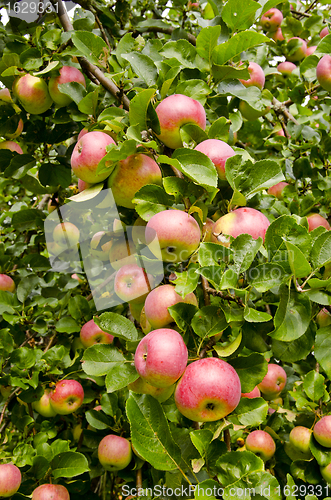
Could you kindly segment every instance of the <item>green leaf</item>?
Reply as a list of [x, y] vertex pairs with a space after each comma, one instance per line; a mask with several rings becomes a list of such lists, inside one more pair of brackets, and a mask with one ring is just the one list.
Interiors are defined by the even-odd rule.
[[30, 369], [35, 364], [36, 360], [36, 351], [31, 350], [27, 347], [21, 347], [19, 348], [14, 350], [11, 355], [10, 358], [11, 363], [12, 363], [18, 368], [22, 370], [25, 369]]
[[224, 313], [221, 308], [216, 307], [218, 306], [209, 305], [201, 308], [194, 316], [192, 320], [192, 327], [194, 331], [199, 337], [204, 338], [210, 337], [222, 332], [227, 328], [228, 324], [225, 317]]
[[223, 116], [214, 121], [208, 131], [208, 137], [211, 139], [217, 139], [224, 140], [228, 138], [228, 135], [231, 122], [226, 118]]
[[259, 311], [250, 307], [246, 306], [244, 312], [244, 319], [249, 322], [266, 322], [271, 320], [272, 316], [269, 314], [265, 312]]
[[83, 454], [75, 452], [69, 451], [55, 456], [51, 463], [52, 470], [52, 474], [55, 479], [63, 477], [71, 478], [79, 475], [89, 471], [88, 462], [86, 458]]
[[110, 427], [110, 419], [102, 412], [104, 411], [93, 410], [93, 409], [86, 412], [85, 415], [87, 421], [94, 429], [101, 430], [109, 429]]
[[229, 344], [225, 345], [221, 343], [216, 343], [213, 348], [215, 350], [219, 357], [223, 357], [221, 358], [227, 357], [233, 354], [239, 347], [241, 343], [242, 339], [242, 332], [240, 332], [236, 338]]
[[289, 242], [285, 240], [285, 244], [288, 251], [288, 257], [291, 269], [296, 279], [297, 278], [301, 278], [305, 277], [311, 273], [311, 267], [304, 255], [298, 247]]
[[158, 75], [158, 71], [156, 66], [154, 62], [151, 58], [144, 54], [137, 52], [131, 52], [126, 54], [122, 54], [122, 57], [130, 63], [135, 73], [149, 86], [155, 85], [157, 81]]
[[15, 213], [13, 216], [12, 221], [13, 228], [21, 231], [34, 229], [38, 227], [43, 227], [43, 220], [45, 216], [42, 211], [34, 209], [26, 209]]
[[195, 272], [198, 268], [198, 264], [190, 263], [188, 267], [187, 271], [180, 272], [176, 272], [176, 279], [172, 282], [175, 286], [175, 291], [184, 298], [188, 294], [194, 291], [198, 284], [199, 278], [199, 274]]
[[155, 89], [148, 89], [140, 91], [130, 102], [129, 118], [131, 127], [137, 127], [138, 131], [148, 130], [147, 121], [147, 113], [151, 100], [154, 96], [156, 91]]
[[331, 461], [331, 451], [330, 449], [323, 446], [318, 443], [312, 435], [312, 438], [310, 444], [310, 449], [314, 457], [317, 461], [318, 465], [322, 467], [328, 465]]
[[208, 96], [211, 92], [210, 88], [205, 81], [197, 79], [191, 79], [186, 81], [181, 82], [177, 85], [175, 93], [178, 94], [182, 94], [192, 98], [200, 102], [204, 106], [206, 102]]
[[68, 308], [69, 312], [73, 319], [77, 321], [84, 319], [82, 318], [89, 319], [90, 317], [90, 307], [88, 302], [86, 298], [82, 296], [78, 295], [74, 296], [69, 299]]
[[122, 389], [139, 378], [139, 376], [134, 366], [134, 362], [128, 363], [116, 365], [116, 364], [111, 367], [107, 373], [106, 380], [106, 387], [108, 394], [116, 391]]
[[255, 31], [245, 31], [236, 34], [227, 41], [217, 46], [214, 50], [212, 55], [214, 63], [218, 65], [223, 65], [230, 60], [239, 55], [243, 52], [253, 47], [261, 44], [264, 42], [269, 42], [270, 40], [268, 37], [262, 34]]
[[132, 201], [136, 206], [135, 208], [137, 212], [143, 220], [147, 221], [154, 215], [159, 212], [166, 210], [168, 208], [173, 206], [175, 200], [173, 196], [168, 195], [162, 187], [157, 185], [146, 185], [141, 188], [136, 194]]
[[214, 26], [209, 26], [201, 29], [197, 37], [196, 44], [196, 50], [200, 57], [208, 61], [209, 64], [211, 64], [212, 53], [214, 49], [217, 45], [218, 41], [221, 31], [221, 26], [218, 25]]
[[317, 53], [326, 54], [330, 54], [331, 52], [331, 34], [328, 34], [318, 43], [317, 48], [315, 52]]
[[168, 306], [168, 311], [176, 323], [179, 328], [183, 331], [187, 330], [191, 323], [191, 321], [197, 310], [197, 308], [195, 305], [186, 303], [178, 303], [174, 305], [169, 307]]
[[80, 327], [74, 319], [68, 316], [64, 316], [56, 323], [55, 327], [57, 332], [64, 333], [70, 334], [71, 333], [79, 332], [81, 328]]
[[270, 256], [269, 259], [274, 261], [275, 264], [282, 265], [286, 271], [290, 272], [290, 267], [288, 261], [288, 254], [284, 239], [289, 242], [297, 246], [306, 257], [308, 257], [311, 245], [310, 238], [307, 229], [303, 226], [297, 223], [296, 219], [292, 216], [282, 215], [272, 222], [268, 228], [265, 237], [265, 246]]
[[133, 38], [131, 33], [127, 33], [120, 39], [115, 52], [117, 60], [118, 60], [119, 64], [123, 67], [127, 64], [125, 60], [122, 56], [125, 54], [130, 53], [134, 48], [136, 43], [134, 39]]
[[66, 189], [70, 185], [71, 181], [71, 169], [64, 165], [60, 164], [55, 164], [43, 162], [39, 170], [39, 174], [38, 175], [40, 183], [44, 186], [60, 186]]
[[311, 311], [311, 303], [308, 297], [307, 297], [301, 293], [295, 292], [285, 285], [283, 285], [280, 294], [280, 301], [274, 319], [275, 330], [269, 334], [274, 339], [288, 342], [299, 338], [305, 333], [310, 323]]
[[326, 374], [329, 379], [331, 378], [331, 359], [330, 355], [331, 343], [331, 325], [321, 328], [317, 331], [316, 336], [314, 350], [314, 354], [317, 361], [320, 365]]
[[[268, 403], [262, 398], [258, 398], [250, 399], [245, 397], [240, 400], [239, 404], [235, 410], [233, 414], [239, 420], [240, 424], [251, 427], [255, 427], [261, 424], [265, 419], [267, 415], [268, 409]], [[229, 419], [231, 420], [231, 415]]]
[[248, 356], [240, 356], [236, 358], [231, 360], [230, 363], [239, 375], [241, 383], [241, 393], [247, 393], [253, 390], [263, 379], [267, 372], [268, 366], [267, 362], [262, 355], [257, 353], [254, 353]]
[[212, 72], [213, 76], [216, 81], [229, 80], [233, 80], [241, 78], [242, 79], [249, 79], [250, 75], [247, 69], [243, 68], [243, 69], [238, 68], [228, 65], [224, 65], [212, 64]]
[[247, 486], [246, 480], [250, 477], [249, 476], [264, 469], [264, 464], [261, 458], [257, 457], [254, 453], [247, 451], [233, 451], [222, 455], [217, 462], [218, 478], [223, 487], [235, 484], [237, 489], [238, 488]]
[[[315, 337], [314, 332], [310, 326], [303, 336], [293, 341], [288, 342], [284, 342], [273, 339], [272, 342], [272, 348], [274, 355], [276, 358], [286, 362], [294, 362], [299, 361], [306, 358], [306, 357], [310, 352], [314, 344]], [[315, 354], [316, 357], [316, 351]]]
[[92, 63], [98, 66], [102, 67], [106, 67], [106, 62], [109, 55], [109, 51], [107, 46], [103, 39], [93, 33], [85, 31], [74, 31], [71, 36], [73, 43], [83, 56], [84, 56]]
[[305, 375], [303, 382], [303, 386], [304, 390], [308, 397], [314, 401], [318, 401], [319, 399], [323, 397], [325, 388], [325, 378], [319, 373], [317, 373], [314, 369]]
[[195, 61], [196, 55], [196, 50], [191, 43], [184, 39], [180, 39], [176, 41], [170, 41], [165, 44], [160, 52], [160, 54], [169, 59], [174, 58], [184, 67], [195, 69], [196, 65]]
[[191, 431], [190, 433], [190, 437], [193, 444], [203, 458], [206, 457], [209, 445], [213, 439], [213, 434], [210, 430], [206, 429], [202, 429], [204, 430], [199, 430]]
[[116, 337], [131, 341], [136, 341], [138, 338], [138, 333], [133, 323], [128, 319], [119, 314], [111, 312], [105, 312], [98, 317], [94, 317], [95, 323], [104, 331]]
[[78, 108], [82, 113], [94, 116], [95, 118], [97, 109], [99, 93], [100, 88], [98, 87], [92, 92], [90, 92], [86, 95], [81, 100], [78, 104]]
[[255, 240], [251, 235], [247, 234], [241, 234], [232, 242], [231, 248], [233, 251], [233, 256], [234, 264], [230, 267], [238, 273], [242, 273], [248, 270], [253, 262], [257, 253], [260, 249], [263, 242], [261, 237]]
[[96, 344], [86, 349], [84, 353], [82, 361], [82, 367], [85, 373], [89, 375], [96, 376], [100, 376], [107, 375], [108, 371], [112, 368], [114, 364], [124, 363], [126, 361], [123, 355], [118, 351], [116, 347], [108, 344]]
[[313, 265], [316, 270], [323, 266], [330, 262], [331, 262], [331, 232], [325, 232], [320, 235], [314, 242], [311, 253], [311, 260]]
[[225, 5], [222, 11], [222, 18], [225, 23], [234, 31], [247, 29], [254, 23], [255, 17], [255, 13], [259, 6], [258, 3], [251, 0], [245, 0], [245, 3], [241, 0], [229, 0]]
[[81, 84], [77, 82], [71, 82], [67, 83], [62, 83], [58, 85], [58, 88], [60, 92], [66, 95], [67, 95], [78, 105], [81, 101], [86, 95], [87, 93], [85, 87]]
[[22, 280], [20, 282], [17, 288], [17, 297], [19, 301], [23, 303], [28, 297], [32, 291], [36, 286], [39, 282], [39, 277], [33, 274], [27, 276]]

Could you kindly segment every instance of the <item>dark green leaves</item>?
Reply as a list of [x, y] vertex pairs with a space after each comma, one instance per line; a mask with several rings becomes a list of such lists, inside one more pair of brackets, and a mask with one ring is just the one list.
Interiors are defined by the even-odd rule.
[[286, 285], [281, 290], [280, 302], [276, 313], [274, 319], [275, 330], [270, 335], [275, 339], [288, 342], [299, 338], [305, 333], [310, 323], [311, 309], [311, 304], [309, 298], [304, 295], [304, 294], [292, 291]]
[[138, 339], [138, 333], [132, 322], [128, 319], [118, 314], [110, 312], [104, 312], [99, 318], [97, 317], [94, 318], [95, 323], [104, 331], [116, 337], [131, 341], [134, 341]]
[[86, 458], [83, 454], [69, 451], [55, 456], [51, 464], [52, 468], [52, 474], [55, 479], [63, 477], [69, 478], [74, 477], [89, 471], [88, 462]]
[[96, 66], [104, 67], [106, 66], [106, 62], [109, 52], [106, 44], [102, 38], [90, 32], [82, 31], [74, 31], [71, 36], [74, 45], [81, 53], [84, 56], [92, 63], [98, 65]]
[[213, 60], [215, 64], [220, 65], [224, 64], [242, 52], [247, 50], [264, 42], [268, 42], [269, 38], [262, 34], [252, 31], [244, 31], [236, 34], [232, 37], [226, 42], [222, 44], [217, 46], [214, 50], [213, 55]]
[[331, 378], [331, 359], [330, 355], [331, 343], [331, 326], [327, 326], [318, 330], [316, 335], [314, 352], [316, 359], [320, 364], [323, 369], [329, 378]]
[[246, 393], [252, 391], [258, 383], [262, 381], [267, 372], [267, 362], [262, 355], [257, 353], [254, 353], [248, 356], [241, 356], [232, 360], [231, 361], [231, 365], [234, 367], [240, 378], [241, 384], [241, 392]]
[[99, 344], [89, 347], [85, 352], [83, 358], [82, 368], [88, 375], [97, 376], [102, 376], [107, 374], [109, 370], [113, 368], [114, 364], [124, 363], [125, 359], [123, 355], [113, 346], [108, 344]]

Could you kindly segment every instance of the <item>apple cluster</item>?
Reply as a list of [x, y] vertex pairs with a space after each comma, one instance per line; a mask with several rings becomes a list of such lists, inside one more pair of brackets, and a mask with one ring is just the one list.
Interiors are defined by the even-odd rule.
[[39, 400], [32, 403], [33, 408], [40, 414], [46, 417], [52, 417], [58, 414], [61, 415], [67, 415], [72, 413], [79, 409], [83, 402], [84, 398], [84, 391], [82, 386], [78, 381], [71, 379], [65, 379], [56, 383], [54, 389], [45, 389], [43, 396]]

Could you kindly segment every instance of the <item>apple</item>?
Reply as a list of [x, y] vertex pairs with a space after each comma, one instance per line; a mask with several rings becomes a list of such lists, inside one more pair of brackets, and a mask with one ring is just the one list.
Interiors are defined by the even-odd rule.
[[319, 83], [322, 87], [324, 89], [330, 92], [331, 90], [331, 56], [327, 54], [325, 54], [320, 60], [317, 65], [316, 68], [316, 76]]
[[128, 156], [125, 160], [120, 160], [108, 179], [108, 188], [111, 188], [114, 198], [116, 204], [128, 208], [134, 208], [135, 206], [132, 201], [137, 191], [147, 184], [153, 184], [162, 185], [162, 173], [158, 165], [155, 160], [144, 154], [139, 153]]
[[307, 47], [306, 54], [306, 56], [308, 56], [312, 54], [316, 51], [317, 47], [318, 46], [309, 46], [311, 47]]
[[81, 180], [82, 179], [78, 179], [78, 188], [79, 192], [81, 192], [85, 190], [86, 189], [87, 189], [93, 185], [86, 182]]
[[11, 277], [4, 274], [0, 274], [0, 291], [8, 291], [12, 293], [14, 293], [16, 288], [16, 286], [12, 278]]
[[82, 343], [85, 348], [89, 347], [95, 344], [99, 344], [101, 343], [106, 344], [110, 344], [113, 342], [114, 336], [105, 332], [95, 323], [93, 319], [84, 324], [80, 332], [80, 339]]
[[331, 313], [325, 308], [324, 308], [320, 310], [316, 317], [316, 320], [319, 327], [322, 328], [331, 325]]
[[147, 334], [152, 331], [153, 328], [151, 326], [146, 317], [144, 305], [141, 310], [139, 321], [140, 322], [140, 326], [144, 334]]
[[277, 42], [278, 41], [283, 41], [284, 39], [283, 32], [282, 34], [282, 29], [279, 27], [276, 31], [272, 31], [267, 33], [267, 36]]
[[187, 213], [180, 210], [166, 210], [153, 215], [147, 224], [145, 235], [147, 244], [154, 255], [161, 258], [165, 262], [170, 262], [175, 263], [187, 260], [190, 256], [198, 247], [200, 243], [201, 233], [199, 225], [195, 219]]
[[185, 95], [179, 94], [175, 94], [167, 97], [161, 101], [156, 108], [156, 111], [160, 124], [161, 133], [157, 137], [168, 147], [172, 149], [179, 148], [183, 146], [182, 140], [180, 134], [180, 127], [186, 124], [194, 124], [205, 130], [206, 126], [206, 114], [202, 105], [196, 100]]
[[109, 256], [109, 252], [113, 244], [112, 238], [111, 234], [104, 231], [100, 231], [95, 233], [91, 239], [90, 245], [91, 255], [103, 261], [108, 261]]
[[310, 449], [310, 445], [312, 433], [312, 430], [306, 427], [302, 426], [295, 426], [291, 431], [289, 435], [289, 440], [290, 444], [294, 450], [303, 453], [308, 460], [312, 455]]
[[272, 363], [268, 363], [268, 371], [262, 381], [258, 386], [265, 399], [271, 400], [279, 396], [285, 386], [287, 378], [285, 370], [279, 365]]
[[136, 249], [134, 244], [132, 240], [122, 236], [114, 241], [109, 250], [108, 254], [108, 258], [111, 265], [115, 270], [119, 270], [123, 265], [136, 264], [136, 259], [135, 257], [136, 253]]
[[331, 448], [331, 415], [327, 415], [323, 417], [314, 425], [313, 432], [314, 436], [318, 443], [327, 448]]
[[68, 490], [64, 486], [56, 484], [42, 484], [33, 491], [32, 496], [32, 500], [70, 500], [70, 496]]
[[8, 88], [1, 88], [0, 91], [0, 100], [7, 103], [13, 103], [13, 101], [11, 97], [10, 92]]
[[132, 238], [135, 245], [146, 245], [145, 232], [145, 227], [146, 229], [147, 222], [142, 219], [142, 218], [138, 217], [135, 221], [132, 227]]
[[307, 216], [308, 226], [308, 231], [310, 232], [317, 228], [321, 226], [328, 230], [330, 230], [330, 225], [326, 219], [322, 216], [319, 214], [315, 213]]
[[241, 397], [243, 397], [251, 399], [256, 398], [261, 396], [261, 394], [259, 388], [256, 386], [253, 390], [248, 393], [243, 393], [242, 392]]
[[161, 403], [167, 400], [173, 393], [175, 388], [175, 384], [162, 388], [156, 387], [147, 382], [140, 377], [137, 380], [129, 384], [128, 384], [127, 388], [132, 391], [139, 394], [148, 394], [152, 396], [156, 399]]
[[56, 226], [53, 231], [53, 237], [54, 241], [59, 247], [63, 249], [77, 246], [79, 242], [80, 232], [78, 228], [73, 224], [69, 222], [64, 222], [57, 225]]
[[255, 209], [246, 207], [236, 209], [229, 213], [219, 218], [215, 223], [213, 229], [213, 233], [218, 236], [218, 241], [225, 246], [229, 246], [228, 242], [222, 241], [222, 235], [229, 235], [235, 238], [241, 234], [250, 234], [255, 239], [261, 237], [264, 242], [265, 235], [270, 223], [266, 216], [262, 213]]
[[268, 194], [272, 195], [281, 200], [283, 199], [283, 190], [286, 186], [290, 185], [286, 182], [282, 181], [274, 185], [268, 189]]
[[178, 383], [175, 392], [175, 402], [178, 409], [183, 415], [191, 420], [201, 422], [215, 421], [224, 417], [233, 411], [239, 403], [241, 396], [241, 386], [239, 376], [231, 365], [221, 359], [215, 358], [204, 358], [193, 362], [188, 366]]
[[9, 140], [15, 139], [16, 138], [21, 135], [21, 134], [23, 130], [23, 125], [24, 127], [23, 121], [21, 118], [18, 123], [18, 125], [16, 131], [13, 133], [5, 133], [4, 136], [5, 137]]
[[292, 72], [297, 66], [293, 63], [289, 61], [285, 61], [278, 64], [277, 69], [281, 74], [285, 76], [289, 76]]
[[261, 16], [260, 23], [263, 29], [263, 30], [273, 32], [277, 30], [280, 26], [283, 20], [283, 15], [281, 11], [279, 9], [275, 8], [271, 8]]
[[251, 77], [247, 80], [239, 79], [242, 84], [246, 87], [255, 86], [259, 88], [261, 91], [264, 87], [265, 81], [265, 77], [264, 72], [261, 66], [254, 62], [249, 62], [248, 71]]
[[119, 298], [125, 302], [135, 302], [140, 303], [144, 301], [146, 296], [154, 288], [154, 279], [152, 275], [145, 273], [147, 272], [136, 264], [127, 264], [122, 267], [116, 274], [114, 282], [114, 289]]
[[84, 397], [84, 391], [82, 385], [78, 381], [70, 379], [65, 379], [56, 383], [55, 389], [51, 393], [50, 400], [52, 408], [60, 415], [65, 415], [70, 414], [74, 412], [82, 405]]
[[208, 139], [203, 141], [195, 147], [195, 150], [199, 151], [206, 155], [214, 164], [216, 168], [218, 175], [220, 179], [224, 180], [226, 179], [225, 172], [225, 164], [227, 159], [235, 155], [235, 151], [228, 144], [221, 140], [215, 139]]
[[321, 31], [319, 35], [321, 39], [328, 35], [329, 33], [328, 27], [324, 27]]
[[18, 99], [20, 103], [27, 112], [31, 114], [41, 114], [48, 110], [52, 106], [53, 102], [49, 94], [47, 84], [42, 78], [33, 76], [27, 73], [26, 75], [16, 78], [13, 84], [13, 88], [12, 89], [14, 94]]
[[187, 5], [187, 9], [190, 10], [199, 10], [199, 2], [193, 2], [190, 0], [189, 1]]
[[246, 101], [241, 100], [239, 104], [239, 109], [242, 115], [246, 120], [250, 121], [254, 121], [260, 117], [264, 116], [270, 109], [270, 108], [271, 107], [267, 106], [262, 110], [258, 110], [249, 105]]
[[18, 490], [21, 484], [22, 479], [20, 469], [12, 463], [6, 464], [0, 464], [0, 498], [8, 498], [13, 496]]
[[[306, 41], [298, 37], [293, 37], [288, 40], [288, 44], [290, 44], [290, 48], [289, 45], [287, 51], [288, 51], [287, 58], [289, 61], [294, 62], [300, 61], [304, 58], [306, 57], [307, 45]], [[292, 39], [293, 40], [297, 40], [299, 44], [299, 46], [292, 54], [291, 52], [291, 48], [293, 44], [291, 44]]]
[[52, 417], [56, 415], [57, 413], [53, 408], [50, 401], [51, 391], [50, 389], [45, 389], [44, 393], [40, 400], [37, 401], [32, 403], [32, 406], [34, 410], [35, 410], [41, 415], [45, 417]]
[[323, 478], [330, 486], [331, 482], [331, 463], [328, 464], [328, 465], [321, 467], [320, 466], [320, 471]]
[[88, 183], [96, 183], [104, 180], [110, 175], [107, 171], [101, 174], [96, 174], [97, 167], [102, 158], [107, 154], [106, 147], [111, 144], [116, 144], [114, 140], [106, 133], [99, 131], [89, 132], [80, 138], [76, 144], [71, 157], [71, 166], [73, 171], [78, 178]]
[[23, 154], [23, 151], [21, 147], [16, 142], [12, 141], [4, 141], [0, 143], [0, 149], [8, 149], [13, 152], [17, 152], [19, 154]]
[[115, 435], [111, 434], [104, 437], [99, 444], [98, 449], [98, 457], [101, 464], [106, 470], [111, 471], [118, 471], [123, 469], [128, 466], [132, 458], [132, 452], [131, 443], [125, 438]]
[[80, 283], [83, 283], [84, 281], [85, 280], [81, 278], [78, 274], [75, 273], [71, 275], [71, 278], [76, 280]]
[[205, 223], [203, 224], [202, 233], [202, 238], [204, 242], [209, 242], [218, 243], [218, 241], [216, 237], [214, 236], [213, 231], [214, 222], [212, 219], [208, 218], [207, 218]]
[[59, 71], [59, 75], [51, 77], [48, 84], [49, 93], [55, 104], [59, 107], [68, 106], [72, 101], [71, 97], [65, 94], [61, 93], [61, 91], [57, 85], [72, 82], [77, 82], [81, 84], [86, 88], [86, 84], [84, 76], [81, 71], [74, 67], [68, 66], [63, 66]]
[[84, 127], [79, 133], [77, 139], [78, 140], [80, 140], [84, 135], [88, 133], [88, 128]]
[[167, 308], [179, 303], [187, 303], [192, 304], [198, 307], [198, 303], [196, 297], [193, 292], [187, 294], [184, 300], [175, 290], [175, 286], [168, 284], [154, 288], [147, 296], [144, 304], [146, 318], [153, 329], [157, 329], [165, 327], [174, 321]]
[[255, 430], [249, 434], [246, 439], [246, 449], [254, 453], [260, 457], [264, 461], [270, 460], [274, 454], [276, 450], [276, 446], [274, 441], [272, 437], [266, 432], [262, 430]]
[[167, 328], [160, 328], [152, 331], [145, 336], [139, 343], [136, 350], [134, 362], [137, 371], [139, 375], [143, 380], [156, 387], [162, 388], [171, 386], [176, 382], [183, 373], [187, 364], [188, 356], [187, 348], [181, 335], [175, 330]]

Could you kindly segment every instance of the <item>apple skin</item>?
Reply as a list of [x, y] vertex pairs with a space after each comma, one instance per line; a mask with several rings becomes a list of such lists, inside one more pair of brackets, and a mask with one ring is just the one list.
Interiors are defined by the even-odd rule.
[[276, 184], [268, 189], [268, 194], [272, 195], [281, 200], [283, 199], [283, 195], [282, 193], [284, 188], [289, 185], [287, 182], [286, 182], [283, 181]]
[[329, 464], [323, 467], [320, 467], [320, 471], [323, 478], [330, 486], [331, 482], [331, 463], [329, 463]]
[[252, 399], [262, 396], [261, 395], [259, 388], [256, 386], [253, 390], [248, 393], [243, 393], [242, 392], [241, 397]]
[[331, 325], [331, 315], [329, 311], [325, 308], [321, 309], [323, 310], [320, 310], [316, 317], [316, 320], [319, 327], [322, 328]]
[[70, 500], [70, 496], [68, 490], [64, 486], [55, 484], [42, 484], [33, 491], [32, 496], [32, 500]]
[[324, 27], [321, 31], [319, 35], [321, 39], [328, 35], [329, 33], [328, 27]]
[[139, 394], [148, 394], [152, 396], [156, 399], [161, 403], [167, 400], [171, 396], [175, 389], [175, 384], [168, 387], [160, 388], [154, 386], [143, 380], [140, 376], [137, 380], [129, 384], [128, 384], [127, 388], [132, 391]]
[[327, 415], [323, 417], [314, 425], [313, 432], [314, 436], [318, 443], [327, 448], [331, 448], [331, 415]]
[[283, 41], [284, 39], [284, 37], [281, 28], [279, 27], [276, 31], [272, 31], [267, 33], [267, 36], [277, 42], [278, 41]]
[[78, 228], [73, 224], [69, 222], [64, 222], [59, 224], [54, 228], [53, 233], [53, 238], [55, 243], [60, 246], [61, 249], [65, 248], [77, 246], [79, 242], [80, 232]]
[[194, 149], [206, 155], [214, 164], [216, 168], [219, 178], [226, 181], [225, 170], [225, 166], [226, 160], [236, 154], [234, 150], [228, 144], [221, 140], [215, 139], [207, 139], [196, 146]]
[[20, 103], [27, 112], [31, 114], [41, 114], [48, 110], [52, 106], [53, 102], [49, 94], [46, 82], [41, 78], [26, 74], [26, 75], [19, 77], [14, 81], [12, 90], [14, 94], [18, 99]]
[[[266, 216], [262, 213], [255, 209], [247, 207], [239, 208], [223, 216], [216, 221], [213, 228], [213, 233], [217, 235], [223, 234], [232, 236], [235, 238], [241, 234], [249, 234], [256, 240], [259, 236], [264, 240], [266, 232], [270, 224]], [[229, 246], [224, 243], [223, 242], [224, 246]]]
[[154, 279], [152, 275], [145, 273], [147, 272], [136, 264], [126, 264], [116, 274], [114, 282], [114, 289], [119, 298], [126, 302], [134, 302], [139, 303], [144, 302], [146, 296], [154, 288]]
[[311, 458], [312, 454], [309, 447], [311, 440], [312, 430], [306, 427], [302, 426], [295, 426], [291, 431], [289, 435], [289, 441], [294, 450], [303, 453], [307, 458], [307, 459]]
[[248, 435], [246, 439], [246, 449], [254, 453], [260, 457], [264, 461], [270, 460], [274, 454], [276, 450], [276, 446], [274, 441], [272, 437], [266, 432], [262, 430], [255, 430]]
[[219, 420], [233, 411], [237, 406], [241, 398], [241, 386], [239, 377], [233, 367], [224, 361], [217, 358], [205, 358], [192, 362], [186, 369], [178, 383], [175, 392], [175, 402], [178, 409], [183, 415], [191, 420], [201, 422], [206, 422]]
[[81, 71], [74, 67], [68, 66], [63, 66], [59, 71], [60, 74], [57, 76], [52, 76], [49, 81], [48, 85], [49, 93], [55, 104], [59, 107], [68, 106], [73, 100], [67, 95], [60, 92], [58, 85], [71, 82], [77, 82], [81, 84], [86, 88], [86, 84], [84, 76]]
[[202, 105], [197, 101], [185, 95], [179, 94], [175, 94], [169, 96], [162, 100], [160, 104], [155, 108], [160, 122], [161, 134], [156, 136], [168, 147], [174, 149], [182, 147], [183, 145], [180, 134], [180, 127], [186, 124], [196, 124], [205, 131], [206, 125], [206, 114]]
[[161, 247], [161, 257], [164, 262], [170, 262], [175, 263], [187, 260], [190, 256], [198, 247], [200, 243], [201, 233], [199, 225], [193, 217], [185, 212], [178, 210], [166, 210], [153, 215], [147, 224], [145, 234], [146, 242], [153, 254], [159, 257]]
[[331, 56], [327, 54], [325, 54], [320, 60], [317, 65], [316, 68], [316, 76], [319, 83], [322, 87], [324, 89], [330, 92], [331, 90]]
[[249, 62], [248, 71], [250, 74], [250, 78], [247, 80], [239, 79], [240, 82], [246, 87], [255, 86], [259, 88], [261, 91], [264, 87], [265, 81], [265, 77], [264, 72], [261, 66], [254, 62]]
[[16, 288], [16, 286], [12, 278], [11, 277], [4, 274], [0, 274], [0, 291], [8, 291], [12, 293], [14, 293]]
[[144, 154], [139, 153], [130, 156], [123, 160], [120, 160], [108, 180], [108, 188], [111, 188], [114, 198], [116, 204], [128, 208], [133, 208], [136, 206], [131, 202], [137, 191], [147, 184], [153, 184], [162, 185], [162, 173], [158, 165], [155, 160]]
[[250, 121], [254, 121], [260, 117], [264, 116], [270, 109], [270, 107], [268, 106], [264, 108], [266, 109], [260, 110], [255, 109], [251, 106], [245, 101], [241, 100], [239, 104], [239, 109], [242, 115], [246, 120]]
[[78, 188], [79, 192], [81, 192], [85, 190], [86, 189], [87, 189], [93, 185], [88, 183], [84, 181], [83, 181], [80, 179], [78, 179]]
[[128, 466], [131, 461], [132, 457], [132, 452], [131, 443], [126, 439], [122, 437], [115, 435], [110, 434], [104, 437], [101, 441], [98, 447], [98, 457], [101, 464], [106, 470], [111, 471], [118, 471], [123, 469]]
[[92, 318], [91, 320], [84, 324], [80, 332], [80, 339], [84, 347], [87, 348], [95, 344], [109, 344], [113, 343], [114, 336], [105, 332], [95, 323]]
[[285, 370], [279, 365], [270, 363], [268, 365], [268, 371], [261, 383], [257, 385], [266, 400], [272, 400], [277, 398], [284, 388], [286, 383], [287, 378]]
[[167, 328], [160, 328], [152, 331], [145, 336], [139, 343], [136, 350], [134, 362], [137, 372], [142, 379], [155, 387], [162, 388], [168, 387], [174, 384], [183, 373], [186, 367], [188, 358], [188, 351], [181, 335], [175, 330]]
[[175, 290], [175, 286], [168, 284], [154, 288], [147, 296], [145, 302], [145, 313], [147, 321], [148, 321], [153, 329], [157, 329], [165, 327], [174, 321], [167, 308], [179, 303], [187, 303], [199, 306], [196, 297], [193, 292], [187, 294], [184, 300]]
[[316, 50], [317, 46], [309, 46], [311, 47], [307, 47], [306, 53], [306, 57], [313, 54]]
[[118, 270], [124, 265], [132, 264], [136, 264], [135, 253], [136, 255], [136, 249], [134, 244], [132, 240], [124, 238], [124, 236], [114, 241], [108, 253], [108, 258], [111, 265], [113, 269]]
[[50, 401], [51, 391], [50, 389], [45, 389], [44, 393], [40, 400], [37, 401], [32, 403], [32, 408], [36, 411], [41, 415], [45, 417], [52, 417], [56, 415], [57, 415], [57, 413], [53, 408]]
[[208, 218], [207, 218], [205, 223], [203, 224], [202, 233], [203, 241], [205, 242], [209, 242], [218, 243], [218, 242], [217, 238], [213, 235], [213, 230], [214, 222], [212, 219]]
[[275, 31], [279, 28], [283, 20], [283, 15], [281, 11], [279, 9], [275, 8], [271, 8], [261, 16], [260, 23], [263, 29], [266, 31], [274, 32]]
[[93, 235], [91, 240], [90, 245], [91, 254], [95, 257], [103, 261], [108, 261], [109, 252], [113, 244], [112, 236], [104, 231], [99, 231]]
[[319, 214], [315, 213], [307, 216], [308, 226], [308, 231], [310, 232], [317, 228], [321, 226], [328, 230], [330, 230], [331, 229], [330, 225], [326, 219], [322, 216]]
[[88, 183], [96, 183], [101, 182], [109, 176], [109, 172], [105, 172], [102, 174], [97, 175], [96, 172], [98, 165], [102, 158], [107, 154], [106, 147], [111, 144], [116, 144], [114, 140], [106, 133], [100, 131], [88, 132], [80, 138], [76, 144], [71, 157], [71, 168], [78, 178]]
[[304, 58], [306, 57], [307, 45], [306, 41], [298, 37], [293, 37], [288, 40], [289, 43], [292, 40], [297, 40], [300, 42], [300, 46], [291, 56], [287, 55], [287, 59], [291, 62], [295, 62], [300, 61]]
[[285, 76], [289, 76], [292, 72], [297, 66], [293, 63], [289, 61], [285, 61], [278, 64], [277, 69], [281, 74]]
[[17, 152], [19, 154], [23, 154], [23, 151], [21, 147], [16, 142], [7, 140], [9, 141], [4, 141], [0, 143], [0, 149], [8, 149], [13, 152]]
[[12, 463], [6, 464], [0, 464], [0, 498], [8, 498], [13, 496], [18, 490], [21, 484], [22, 479], [20, 469]]
[[66, 415], [70, 414], [74, 412], [82, 405], [84, 398], [84, 392], [83, 388], [79, 382], [75, 380], [69, 379], [65, 379], [57, 383], [55, 389], [51, 393], [50, 400], [52, 408], [60, 415]]

